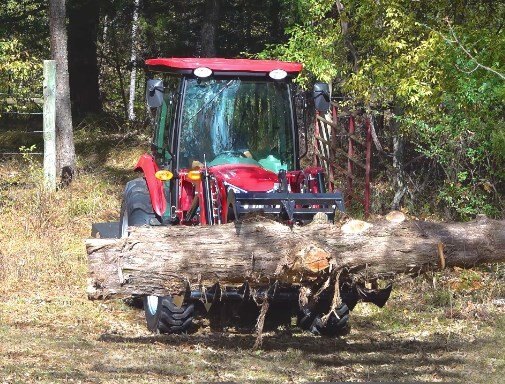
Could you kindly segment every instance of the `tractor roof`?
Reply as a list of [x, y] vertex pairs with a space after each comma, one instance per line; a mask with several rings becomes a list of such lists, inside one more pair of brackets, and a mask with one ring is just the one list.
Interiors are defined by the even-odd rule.
[[301, 63], [285, 62], [273, 60], [230, 59], [218, 58], [156, 58], [146, 60], [146, 64], [149, 70], [185, 74], [192, 74], [195, 69], [201, 67], [205, 67], [211, 69], [215, 75], [247, 75], [251, 76], [260, 75], [265, 75], [274, 70], [284, 70], [291, 77], [297, 76], [303, 67]]

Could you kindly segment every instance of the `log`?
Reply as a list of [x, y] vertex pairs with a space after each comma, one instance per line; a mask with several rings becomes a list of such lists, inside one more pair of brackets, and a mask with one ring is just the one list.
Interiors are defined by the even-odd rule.
[[208, 287], [218, 282], [223, 286], [243, 284], [247, 280], [252, 287], [263, 286], [274, 283], [308, 285], [321, 281], [336, 271], [343, 271], [357, 279], [390, 278], [399, 273], [413, 274], [452, 266], [471, 267], [479, 264], [505, 261], [505, 222], [479, 217], [476, 221], [465, 223], [441, 223], [407, 220], [399, 213], [371, 223], [355, 220], [341, 224], [312, 223], [302, 227], [289, 227], [280, 223], [257, 217], [239, 222], [216, 226], [132, 227], [130, 237], [123, 239], [86, 239], [89, 271], [88, 294], [89, 299], [107, 299], [149, 294], [159, 295], [178, 294], [189, 284], [193, 288], [200, 286]]

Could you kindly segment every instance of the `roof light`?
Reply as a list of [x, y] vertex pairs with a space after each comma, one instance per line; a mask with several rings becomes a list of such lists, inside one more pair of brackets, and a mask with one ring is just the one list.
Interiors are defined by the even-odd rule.
[[276, 69], [269, 72], [269, 77], [275, 80], [281, 80], [287, 77], [287, 72], [284, 70], [280, 69]]
[[198, 67], [193, 71], [194, 75], [200, 78], [206, 78], [212, 75], [212, 71], [210, 68], [204, 67]]

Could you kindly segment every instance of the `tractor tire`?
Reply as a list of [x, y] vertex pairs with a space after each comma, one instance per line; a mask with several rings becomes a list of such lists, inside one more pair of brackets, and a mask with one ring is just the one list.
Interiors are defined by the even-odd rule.
[[[170, 296], [161, 297], [155, 296], [147, 296], [142, 299], [148, 329], [153, 332], [158, 333], [183, 333], [188, 331], [192, 327], [192, 323], [194, 311], [194, 305], [182, 305], [180, 308], [174, 305]], [[144, 178], [138, 178], [128, 182], [125, 188], [121, 210], [119, 230], [120, 239], [128, 236], [127, 228], [131, 226], [161, 225], [161, 220], [153, 210], [146, 182]]]
[[127, 230], [128, 226], [159, 225], [161, 224], [161, 219], [157, 216], [153, 210], [146, 182], [144, 178], [138, 178], [128, 182], [126, 185], [123, 197], [120, 216], [119, 237], [122, 238], [129, 236]]
[[332, 312], [326, 323], [323, 324], [322, 315], [305, 308], [299, 311], [297, 324], [302, 329], [310, 332], [315, 335], [321, 336], [335, 337], [347, 335], [350, 331], [349, 318], [349, 309], [345, 303], [343, 303], [335, 309], [336, 314]]
[[167, 334], [182, 333], [186, 333], [192, 328], [193, 324], [194, 305], [193, 304], [177, 307], [173, 302], [171, 296], [160, 297], [152, 296], [144, 297], [144, 306], [146, 317], [147, 326], [150, 331], [157, 333]]

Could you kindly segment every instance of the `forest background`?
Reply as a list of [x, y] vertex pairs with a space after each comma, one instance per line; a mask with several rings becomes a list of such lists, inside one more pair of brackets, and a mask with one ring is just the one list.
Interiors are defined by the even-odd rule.
[[[107, 116], [117, 129], [149, 129], [143, 100], [144, 82], [143, 63], [146, 58], [163, 56], [240, 57], [276, 58], [303, 62], [306, 69], [298, 81], [301, 89], [310, 89], [312, 82], [320, 80], [332, 83], [333, 97], [344, 107], [363, 110], [373, 115], [378, 139], [374, 148], [374, 184], [373, 209], [375, 213], [401, 206], [412, 214], [425, 215], [436, 213], [445, 218], [470, 219], [480, 212], [495, 217], [503, 214], [505, 179], [505, 35], [504, 31], [505, 5], [503, 1], [389, 1], [269, 0], [260, 2], [239, 0], [172, 1], [156, 0], [68, 0], [67, 5], [70, 88], [74, 126], [78, 127], [85, 119]], [[0, 90], [20, 98], [32, 94], [40, 94], [42, 60], [50, 57], [47, 1], [41, 0], [4, 0], [0, 12]], [[5, 106], [12, 110], [25, 110], [33, 107], [20, 104]]]
[[[207, 56], [276, 58], [299, 61], [306, 67], [298, 82], [300, 92], [310, 91], [315, 80], [331, 82], [334, 100], [341, 107], [372, 115], [377, 138], [372, 145], [372, 214], [381, 215], [396, 207], [412, 218], [470, 220], [480, 213], [499, 218], [504, 216], [505, 168], [505, 1], [430, 0], [362, 0], [358, 1], [274, 0], [50, 0], [66, 6], [72, 118], [78, 168], [73, 183], [51, 194], [44, 189], [40, 158], [43, 146], [41, 128], [41, 108], [28, 99], [42, 96], [42, 60], [51, 59], [48, 0], [1, 0], [0, 11], [0, 382], [212, 382], [396, 381], [502, 382], [505, 371], [505, 267], [500, 263], [471, 269], [449, 268], [415, 277], [397, 276], [391, 299], [380, 309], [363, 302], [351, 313], [352, 332], [343, 339], [318, 338], [289, 327], [265, 335], [263, 351], [251, 351], [255, 336], [213, 331], [204, 326], [194, 335], [153, 335], [146, 330], [142, 312], [119, 301], [91, 302], [86, 297], [87, 263], [83, 240], [90, 235], [91, 223], [118, 220], [124, 184], [135, 177], [132, 169], [141, 154], [149, 150], [151, 130], [144, 102], [144, 59], [159, 56]], [[363, 213], [359, 206], [348, 206], [351, 215], [358, 218]]]

